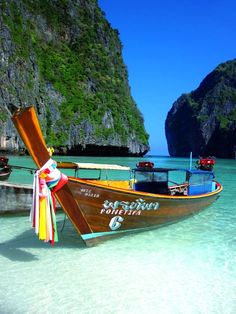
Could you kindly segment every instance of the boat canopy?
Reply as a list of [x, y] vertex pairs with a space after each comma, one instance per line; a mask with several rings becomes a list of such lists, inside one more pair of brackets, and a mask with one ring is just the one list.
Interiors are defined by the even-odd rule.
[[189, 175], [196, 174], [204, 175], [205, 174], [212, 174], [213, 176], [213, 172], [209, 170], [210, 171], [204, 170], [206, 171], [196, 169], [192, 169], [178, 168], [134, 168], [136, 169], [132, 169], [136, 172], [157, 172], [164, 173], [173, 172], [175, 171], [188, 173]]
[[123, 170], [130, 171], [131, 169], [130, 167], [126, 166], [117, 165], [113, 164], [105, 164], [87, 163], [74, 163], [77, 165], [78, 169], [94, 169], [101, 170], [99, 169], [110, 170]]
[[57, 162], [57, 166], [58, 168], [77, 169], [77, 170], [81, 169], [102, 170], [119, 170], [130, 171], [131, 169], [131, 168], [127, 166], [123, 166], [114, 164], [109, 164], [91, 163], [72, 162]]

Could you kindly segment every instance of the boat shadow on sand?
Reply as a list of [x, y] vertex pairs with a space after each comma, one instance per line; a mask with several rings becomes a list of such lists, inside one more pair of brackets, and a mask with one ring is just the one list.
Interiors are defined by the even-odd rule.
[[12, 261], [25, 262], [30, 262], [41, 259], [38, 256], [29, 251], [32, 249], [39, 250], [37, 249], [48, 250], [56, 250], [64, 248], [65, 249], [85, 249], [86, 247], [83, 241], [78, 235], [77, 233], [69, 223], [63, 228], [64, 221], [58, 221], [58, 233], [59, 241], [53, 247], [50, 243], [46, 243], [42, 241], [39, 241], [38, 236], [35, 234], [33, 229], [27, 230], [13, 238], [4, 242], [0, 242], [0, 255]]

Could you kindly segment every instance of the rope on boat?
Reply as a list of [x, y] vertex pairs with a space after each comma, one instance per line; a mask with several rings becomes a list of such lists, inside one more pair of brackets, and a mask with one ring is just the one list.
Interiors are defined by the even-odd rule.
[[66, 221], [67, 216], [65, 215], [67, 214], [64, 214], [64, 218], [62, 227], [61, 228], [60, 233], [62, 233], [64, 229]]
[[23, 170], [21, 169], [29, 171], [32, 173], [33, 173], [37, 170], [34, 168], [27, 167], [14, 165], [9, 165], [10, 168], [14, 169], [18, 169]]

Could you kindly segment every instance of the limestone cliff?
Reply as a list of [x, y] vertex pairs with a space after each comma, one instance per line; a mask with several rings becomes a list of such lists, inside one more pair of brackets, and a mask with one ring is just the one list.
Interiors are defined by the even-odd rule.
[[173, 105], [168, 114], [165, 125], [166, 135], [170, 156], [188, 156], [192, 150], [194, 156], [205, 155], [212, 155], [223, 158], [234, 158], [236, 147], [236, 59], [221, 64], [205, 78], [197, 89], [188, 94], [182, 95]]
[[9, 111], [13, 107], [36, 106], [47, 144], [56, 148], [61, 152], [78, 155], [115, 155], [132, 156], [145, 154], [148, 150], [148, 136], [145, 130], [142, 116], [130, 93], [127, 70], [122, 57], [122, 45], [119, 39], [119, 33], [111, 27], [98, 5], [96, 0], [10, 0], [0, 0], [0, 127], [1, 149], [12, 151], [23, 147], [9, 118]]

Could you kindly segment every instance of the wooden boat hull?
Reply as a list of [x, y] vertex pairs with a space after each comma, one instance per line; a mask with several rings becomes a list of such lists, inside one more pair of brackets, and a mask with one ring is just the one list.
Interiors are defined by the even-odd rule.
[[[217, 191], [206, 194], [195, 196], [169, 196], [159, 195], [142, 192], [136, 192], [132, 190], [115, 187], [110, 187], [97, 182], [72, 178], [69, 178], [68, 183], [55, 193], [58, 201], [87, 245], [91, 245], [110, 236], [119, 235], [128, 232], [140, 231], [172, 223], [185, 218], [202, 210], [216, 200], [222, 188], [219, 184]], [[33, 107], [29, 107], [15, 113], [12, 119], [21, 137], [37, 166], [41, 168], [50, 158], [40, 127], [35, 111]]]
[[[17, 184], [6, 182], [0, 182], [0, 198], [1, 202], [0, 211], [0, 215], [5, 214], [29, 214], [32, 206], [33, 197], [33, 189], [32, 185], [28, 184]], [[60, 206], [57, 202], [56, 205], [57, 210], [62, 208]]]
[[[218, 198], [221, 187], [215, 192], [210, 193], [201, 197], [192, 196], [188, 197], [184, 196], [167, 196], [136, 192], [131, 190], [119, 189], [111, 187], [103, 186], [79, 179], [69, 178], [68, 186], [82, 214], [86, 219], [91, 231], [87, 233], [80, 231], [82, 237], [86, 244], [90, 245], [107, 236], [117, 236], [127, 232], [141, 231], [158, 227], [178, 221], [196, 213], [207, 207]], [[71, 217], [78, 229], [80, 228], [80, 222]]]
[[8, 183], [4, 182], [0, 182], [0, 197], [1, 201], [0, 214], [14, 214], [18, 213], [18, 214], [27, 212], [27, 210], [29, 214], [32, 204], [32, 185], [18, 184]]

